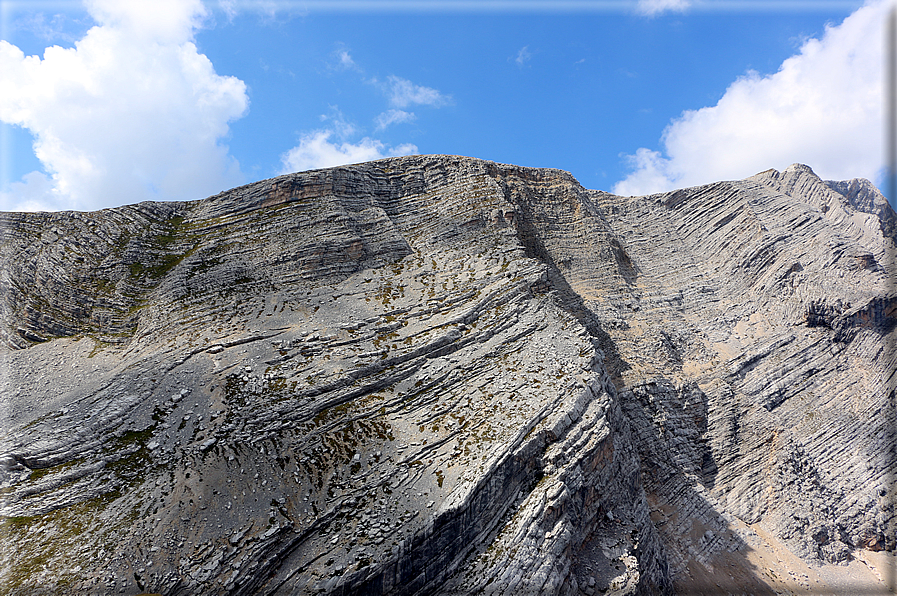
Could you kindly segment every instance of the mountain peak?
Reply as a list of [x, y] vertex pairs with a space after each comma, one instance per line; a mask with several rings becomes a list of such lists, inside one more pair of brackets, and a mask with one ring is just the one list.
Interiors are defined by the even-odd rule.
[[[792, 589], [791, 576], [824, 593], [843, 562], [895, 550], [895, 518], [885, 490], [892, 467], [881, 440], [896, 426], [885, 381], [894, 369], [897, 299], [889, 290], [888, 242], [873, 216], [850, 205], [867, 203], [863, 182], [837, 192], [799, 165], [742, 180], [629, 199], [583, 188], [569, 173], [452, 156], [413, 156], [280, 176], [189, 203], [145, 203], [90, 213], [0, 213], [0, 353], [5, 363], [0, 388], [0, 593], [329, 594], [569, 594], [776, 593]], [[856, 593], [882, 587], [871, 570]]]
[[793, 163], [785, 169], [783, 173], [788, 174], [808, 174], [814, 177], [819, 178], [810, 166], [800, 163]]

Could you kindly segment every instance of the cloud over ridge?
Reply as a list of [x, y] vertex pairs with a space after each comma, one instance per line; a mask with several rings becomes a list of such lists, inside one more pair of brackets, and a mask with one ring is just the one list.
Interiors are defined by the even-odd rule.
[[330, 141], [335, 131], [323, 129], [311, 132], [302, 136], [299, 144], [288, 151], [282, 156], [283, 168], [282, 173], [288, 173], [370, 161], [383, 158], [416, 154], [419, 148], [412, 144], [402, 144], [396, 147], [389, 147], [379, 140], [365, 137], [356, 143]]
[[209, 59], [197, 51], [192, 35], [207, 13], [200, 0], [157, 0], [151, 3], [138, 0], [90, 0], [86, 7], [97, 22], [73, 48], [50, 47], [40, 56], [27, 56], [16, 46], [0, 40], [0, 85], [5, 91], [0, 97], [0, 120], [28, 129], [34, 137], [34, 151], [48, 175], [35, 171], [12, 185], [10, 192], [0, 193], [0, 209], [62, 209], [75, 207], [93, 209], [147, 200], [175, 200], [199, 198], [243, 182], [239, 166], [222, 143], [232, 122], [249, 109], [245, 83], [234, 77], [218, 75]]
[[[325, 128], [302, 133], [299, 143], [281, 156], [282, 168], [280, 173], [285, 173], [343, 165], [391, 157], [416, 154], [420, 151], [416, 145], [407, 143], [391, 146], [378, 139], [365, 136], [355, 143], [346, 140], [360, 132], [355, 126], [347, 122], [341, 112], [332, 105], [335, 115], [320, 117], [324, 121], [330, 121]], [[405, 109], [415, 106], [426, 106], [437, 108], [450, 104], [453, 99], [436, 89], [416, 84], [411, 81], [395, 75], [388, 75], [385, 82], [372, 78], [368, 82], [377, 86], [386, 96], [390, 108], [380, 113], [374, 118], [375, 130], [382, 131], [395, 124], [414, 122], [418, 115]], [[341, 47], [341, 55], [348, 56], [348, 51]]]
[[643, 148], [625, 157], [633, 171], [613, 187], [615, 194], [640, 195], [727, 179], [740, 179], [771, 167], [782, 169], [795, 162], [808, 163], [822, 178], [839, 179], [862, 177], [875, 181], [883, 168], [883, 29], [888, 1], [869, 2], [846, 18], [841, 24], [827, 27], [821, 38], [806, 40], [797, 54], [785, 60], [777, 72], [766, 77], [752, 71], [733, 82], [715, 106], [687, 111], [668, 125], [661, 138], [662, 152]]

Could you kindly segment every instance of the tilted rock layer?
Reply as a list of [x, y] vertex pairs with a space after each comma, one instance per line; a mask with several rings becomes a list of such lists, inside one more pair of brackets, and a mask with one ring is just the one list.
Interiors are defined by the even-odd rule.
[[846, 564], [895, 549], [892, 385], [897, 298], [891, 287], [896, 216], [867, 181], [823, 182], [806, 166], [646, 197], [622, 197], [582, 188], [568, 173], [445, 156], [415, 156], [282, 176], [193, 202], [140, 204], [92, 213], [2, 213], [0, 453], [0, 592], [104, 594], [646, 594], [815, 589], [809, 576], [753, 556], [774, 545], [803, 565]]

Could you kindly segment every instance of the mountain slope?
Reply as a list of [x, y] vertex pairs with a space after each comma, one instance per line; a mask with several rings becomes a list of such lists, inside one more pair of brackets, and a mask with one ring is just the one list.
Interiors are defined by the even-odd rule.
[[789, 580], [767, 575], [755, 555], [765, 534], [804, 561], [845, 562], [870, 550], [894, 551], [893, 489], [886, 475], [895, 414], [887, 401], [896, 296], [887, 284], [894, 252], [887, 203], [820, 180], [806, 166], [659, 195], [626, 198], [584, 189], [567, 173], [445, 156], [416, 156], [282, 176], [190, 203], [141, 204], [93, 213], [2, 214], [2, 403], [0, 407], [0, 507], [3, 514], [0, 587], [15, 595], [69, 589], [84, 593], [246, 594], [335, 593], [664, 593], [707, 590], [723, 585], [771, 593]]

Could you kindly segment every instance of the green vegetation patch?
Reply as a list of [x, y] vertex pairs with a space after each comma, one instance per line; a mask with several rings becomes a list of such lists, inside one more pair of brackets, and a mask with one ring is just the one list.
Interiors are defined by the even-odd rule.
[[47, 468], [36, 469], [31, 472], [28, 478], [29, 481], [35, 481], [47, 475], [62, 472], [67, 470], [86, 461], [86, 458], [82, 457]]
[[[0, 593], [7, 594], [23, 588], [34, 587], [34, 577], [58, 560], [67, 567], [76, 565], [89, 566], [91, 560], [81, 560], [74, 554], [80, 552], [85, 543], [86, 535], [93, 533], [100, 541], [122, 526], [124, 522], [113, 524], [97, 524], [97, 516], [123, 494], [118, 491], [111, 491], [104, 494], [67, 507], [55, 510], [43, 515], [6, 517], [0, 518], [0, 534], [3, 538], [0, 552], [5, 555], [14, 553], [15, 561], [5, 576], [0, 576]], [[68, 579], [62, 576], [59, 580], [61, 586]]]

